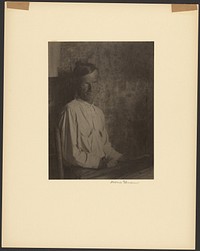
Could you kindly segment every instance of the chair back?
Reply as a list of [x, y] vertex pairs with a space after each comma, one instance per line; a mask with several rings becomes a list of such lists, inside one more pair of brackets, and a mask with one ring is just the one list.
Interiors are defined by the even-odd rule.
[[62, 179], [64, 178], [64, 168], [62, 154], [61, 140], [60, 131], [58, 127], [55, 128], [56, 142], [56, 149], [57, 153], [58, 165], [58, 170], [59, 178]]

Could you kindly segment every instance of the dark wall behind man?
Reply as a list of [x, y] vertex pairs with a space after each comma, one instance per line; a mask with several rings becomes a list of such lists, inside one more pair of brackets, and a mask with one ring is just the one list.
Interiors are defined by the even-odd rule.
[[54, 128], [59, 111], [63, 105], [73, 99], [74, 92], [71, 78], [71, 74], [76, 61], [80, 60], [93, 63], [98, 67], [100, 76], [99, 83], [101, 90], [98, 95], [95, 104], [103, 110], [105, 115], [107, 128], [112, 145], [119, 151], [123, 153], [125, 152], [131, 156], [138, 157], [147, 154], [153, 154], [153, 94], [154, 72], [154, 42], [64, 42], [60, 43], [54, 42], [49, 42], [49, 86], [49, 128], [50, 146], [49, 150], [51, 155], [55, 154]]

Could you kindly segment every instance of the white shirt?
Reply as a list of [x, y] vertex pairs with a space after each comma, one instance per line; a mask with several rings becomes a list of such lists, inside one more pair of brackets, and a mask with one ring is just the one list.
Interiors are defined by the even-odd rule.
[[69, 164], [89, 168], [98, 168], [99, 163], [101, 158], [105, 157], [109, 160], [113, 159], [118, 160], [121, 156], [121, 154], [114, 150], [111, 146], [105, 126], [105, 119], [102, 110], [94, 105], [80, 99], [75, 99], [67, 104], [64, 110], [61, 115], [59, 126], [61, 138], [61, 142], [63, 159]]

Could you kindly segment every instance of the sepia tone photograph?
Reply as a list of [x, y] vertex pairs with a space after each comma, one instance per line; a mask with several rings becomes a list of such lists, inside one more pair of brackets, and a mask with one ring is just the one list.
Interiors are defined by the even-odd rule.
[[131, 179], [154, 179], [154, 167], [153, 163], [154, 157], [153, 127], [154, 103], [154, 42], [131, 42], [48, 42], [48, 75], [49, 121], [49, 179]]

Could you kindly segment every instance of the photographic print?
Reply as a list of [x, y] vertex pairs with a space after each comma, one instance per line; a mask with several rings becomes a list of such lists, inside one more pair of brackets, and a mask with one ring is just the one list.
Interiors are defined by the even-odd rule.
[[133, 42], [48, 42], [49, 76], [49, 169], [49, 179], [154, 179], [153, 161], [154, 157], [153, 127], [154, 79], [154, 42], [150, 41]]
[[196, 242], [196, 207], [197, 155], [198, 53], [198, 9], [193, 11], [173, 11], [173, 4], [108, 3], [30, 2], [28, 10], [5, 8], [5, 34], [3, 92], [4, 98], [3, 110], [4, 116], [3, 130], [2, 211], [2, 246], [6, 248], [89, 249], [148, 249], [157, 250], [194, 249]]

